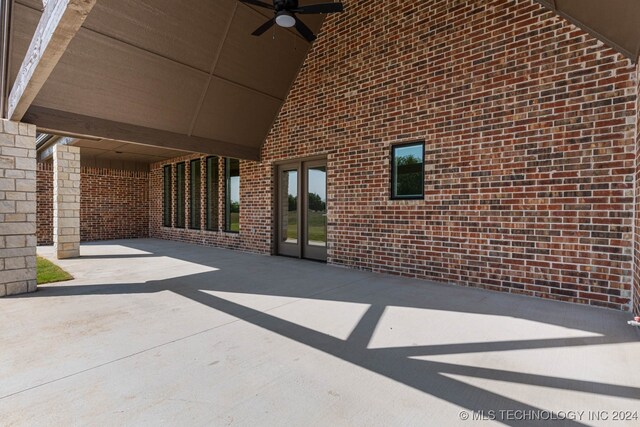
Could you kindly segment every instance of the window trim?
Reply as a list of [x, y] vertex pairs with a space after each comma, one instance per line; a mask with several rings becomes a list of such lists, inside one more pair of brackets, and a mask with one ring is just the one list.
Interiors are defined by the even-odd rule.
[[[219, 163], [220, 157], [216, 156], [209, 156], [205, 158], [205, 177], [206, 181], [205, 190], [206, 194], [205, 195], [206, 202], [205, 211], [205, 221], [204, 228], [205, 230], [214, 232], [219, 231], [219, 201], [220, 191], [219, 178], [220, 170]], [[216, 211], [213, 216], [216, 221], [211, 221], [210, 217], [212, 213], [210, 209], [210, 200], [211, 196], [210, 181], [211, 183], [209, 164], [214, 163], [216, 174], [214, 182], [216, 182], [216, 190], [217, 190], [213, 196], [217, 199], [216, 206]], [[213, 227], [208, 226], [213, 222]]]
[[[189, 161], [189, 215], [190, 213], [189, 222], [189, 229], [194, 230], [200, 230], [202, 227], [202, 188], [201, 184], [202, 180], [202, 163], [201, 158], [197, 158]], [[199, 200], [200, 208], [198, 214], [198, 221], [199, 223], [197, 227], [194, 226], [193, 221], [194, 212], [193, 211], [194, 198], [193, 173], [194, 168], [193, 167], [194, 163], [199, 163], [200, 170], [199, 179], [200, 192], [196, 196]]]
[[[230, 184], [230, 161], [234, 160], [238, 161], [238, 176], [240, 179], [240, 160], [226, 157], [225, 160], [225, 209], [224, 230], [226, 233], [239, 234], [240, 230], [237, 231], [229, 229], [231, 228], [230, 194], [229, 190]], [[240, 221], [238, 224], [240, 229]]]
[[[425, 176], [425, 140], [418, 140], [409, 142], [393, 144], [390, 145], [390, 200], [424, 200], [425, 196], [425, 186], [424, 182]], [[422, 188], [421, 195], [409, 196], [399, 196], [395, 194], [394, 184], [395, 160], [395, 152], [397, 148], [409, 147], [419, 145], [422, 149]]]

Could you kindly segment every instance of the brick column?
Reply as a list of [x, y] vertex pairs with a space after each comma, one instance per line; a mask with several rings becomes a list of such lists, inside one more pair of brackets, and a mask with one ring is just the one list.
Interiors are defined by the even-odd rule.
[[36, 288], [36, 162], [35, 140], [36, 130], [35, 126], [0, 119], [0, 297], [30, 292], [34, 292]]
[[53, 151], [54, 175], [54, 194], [53, 198], [54, 214], [53, 218], [54, 238], [54, 250], [58, 259], [80, 257], [80, 147], [56, 144]]

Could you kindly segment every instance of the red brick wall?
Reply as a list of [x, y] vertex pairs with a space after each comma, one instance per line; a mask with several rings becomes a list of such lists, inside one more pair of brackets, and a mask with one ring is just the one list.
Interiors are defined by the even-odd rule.
[[[240, 190], [241, 204], [240, 218], [241, 226], [241, 233], [231, 233], [224, 231], [224, 216], [225, 184], [224, 159], [219, 159], [218, 231], [205, 231], [206, 225], [205, 207], [206, 203], [206, 156], [192, 155], [152, 164], [150, 174], [150, 236], [160, 238], [259, 253], [271, 254], [272, 210], [271, 196], [272, 190], [271, 166], [267, 164], [252, 162], [241, 162], [241, 186]], [[175, 176], [175, 163], [186, 162], [186, 228], [163, 228], [163, 166], [172, 163], [172, 176]], [[202, 162], [201, 187], [201, 230], [190, 229], [190, 166], [189, 161], [200, 157]], [[173, 200], [175, 210], [175, 187]], [[171, 182], [175, 186], [175, 178]], [[175, 211], [172, 214], [175, 219]]]
[[[266, 253], [271, 253], [273, 229], [273, 161], [324, 154], [328, 157], [329, 263], [356, 268], [626, 310], [631, 302], [636, 106], [637, 85], [634, 66], [626, 59], [532, 1], [426, 1], [422, 2], [346, 0], [347, 13], [328, 19], [297, 80], [262, 151], [262, 163], [241, 163], [241, 235], [163, 229], [161, 225], [161, 164], [151, 167], [151, 235]], [[389, 145], [414, 140], [426, 141], [426, 198], [420, 201], [390, 201], [389, 196]]]
[[148, 195], [148, 173], [119, 170], [114, 170], [95, 168], [81, 168], [81, 241], [88, 241], [136, 238], [148, 237], [149, 212]]
[[[149, 211], [148, 192], [149, 186], [148, 173], [129, 171], [81, 167], [81, 241], [89, 241], [148, 237], [149, 223]], [[50, 164], [40, 163], [38, 167], [38, 208], [37, 231], [39, 245], [53, 244], [52, 226], [53, 208], [52, 204], [53, 192], [53, 174]]]
[[[634, 279], [633, 306], [635, 315], [640, 317], [640, 95], [637, 100], [637, 113], [636, 118], [637, 122], [636, 133], [636, 166], [635, 189], [635, 208], [634, 247]], [[640, 64], [638, 64], [637, 71], [637, 84], [638, 94], [640, 94]]]
[[36, 174], [37, 190], [37, 214], [36, 218], [37, 224], [37, 245], [53, 245], [53, 171], [51, 163], [39, 163]]

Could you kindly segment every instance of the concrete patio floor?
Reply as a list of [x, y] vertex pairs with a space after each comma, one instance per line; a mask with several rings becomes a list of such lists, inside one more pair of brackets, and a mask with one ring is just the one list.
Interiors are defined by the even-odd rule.
[[[56, 262], [76, 277], [73, 281], [41, 287], [35, 295], [0, 299], [0, 425], [249, 425], [361, 426], [368, 425], [546, 425], [550, 422], [517, 421], [527, 414], [567, 413], [574, 420], [555, 421], [551, 425], [638, 425], [639, 421], [613, 421], [614, 411], [640, 411], [640, 343], [637, 332], [625, 324], [631, 315], [626, 313], [349, 270], [306, 261], [261, 256], [150, 239], [84, 244], [81, 258]], [[465, 411], [482, 411], [494, 421], [465, 420]], [[598, 422], [590, 411], [605, 411], [609, 419]], [[40, 247], [39, 254], [52, 258], [52, 247]]]

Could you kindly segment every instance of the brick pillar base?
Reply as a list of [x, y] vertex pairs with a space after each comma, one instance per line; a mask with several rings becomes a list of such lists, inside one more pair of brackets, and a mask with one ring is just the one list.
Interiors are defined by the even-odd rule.
[[0, 119], [0, 297], [36, 291], [36, 159], [35, 142], [36, 126]]
[[58, 259], [80, 257], [80, 147], [56, 144], [53, 151], [54, 183], [54, 194], [53, 198], [54, 212], [53, 222], [54, 234], [54, 251]]

